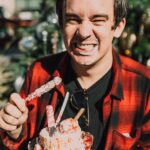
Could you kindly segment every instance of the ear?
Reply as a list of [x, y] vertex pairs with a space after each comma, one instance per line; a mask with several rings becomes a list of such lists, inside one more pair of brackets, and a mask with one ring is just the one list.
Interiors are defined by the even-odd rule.
[[118, 25], [115, 30], [114, 35], [115, 38], [119, 38], [125, 27], [126, 23], [126, 19], [124, 18], [123, 18]]

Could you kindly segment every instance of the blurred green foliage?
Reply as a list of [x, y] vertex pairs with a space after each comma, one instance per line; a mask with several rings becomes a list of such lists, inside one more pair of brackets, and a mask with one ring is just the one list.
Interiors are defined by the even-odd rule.
[[118, 42], [119, 50], [120, 50], [119, 52], [134, 59], [147, 66], [150, 66], [150, 64], [148, 64], [148, 62], [150, 59], [150, 17], [150, 1], [148, 0], [131, 0], [129, 1], [128, 2], [129, 6], [128, 7], [128, 11], [126, 27], [121, 37]]

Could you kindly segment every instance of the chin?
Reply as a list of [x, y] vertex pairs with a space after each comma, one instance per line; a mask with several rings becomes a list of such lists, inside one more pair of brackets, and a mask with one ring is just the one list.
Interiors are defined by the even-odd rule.
[[82, 55], [73, 51], [68, 51], [68, 52], [72, 59], [75, 64], [86, 66], [91, 66], [96, 63], [96, 55], [95, 54], [93, 55], [94, 54], [90, 55]]
[[82, 58], [84, 59], [79, 59], [73, 58], [73, 62], [76, 64], [77, 64], [81, 66], [92, 66], [96, 63], [91, 59], [89, 60]]

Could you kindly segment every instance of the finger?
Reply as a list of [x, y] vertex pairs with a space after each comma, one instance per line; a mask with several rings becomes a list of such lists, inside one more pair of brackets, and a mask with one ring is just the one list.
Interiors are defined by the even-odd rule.
[[9, 103], [8, 102], [4, 108], [5, 112], [9, 115], [19, 119], [21, 117], [22, 113], [17, 107], [12, 104]]
[[21, 125], [27, 120], [28, 116], [28, 109], [26, 109], [26, 110], [21, 116], [19, 119], [19, 125]]
[[18, 127], [13, 125], [8, 124], [4, 121], [2, 117], [0, 117], [0, 128], [6, 131], [12, 131], [16, 129]]
[[8, 124], [18, 126], [19, 124], [19, 119], [15, 119], [17, 118], [11, 116], [7, 114], [3, 114], [2, 118], [3, 118], [4, 121]]
[[10, 95], [10, 103], [14, 103], [16, 105], [20, 111], [24, 112], [25, 111], [27, 107], [26, 108], [25, 100], [20, 97], [22, 96], [18, 95], [20, 94], [14, 93]]

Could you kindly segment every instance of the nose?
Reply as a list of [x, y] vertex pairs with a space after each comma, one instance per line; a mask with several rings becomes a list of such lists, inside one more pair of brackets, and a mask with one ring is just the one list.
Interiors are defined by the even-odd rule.
[[85, 39], [91, 36], [92, 34], [92, 28], [91, 24], [87, 21], [83, 21], [83, 22], [79, 24], [77, 32], [78, 36], [80, 36], [80, 38]]

